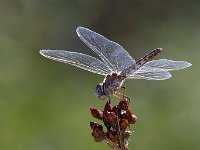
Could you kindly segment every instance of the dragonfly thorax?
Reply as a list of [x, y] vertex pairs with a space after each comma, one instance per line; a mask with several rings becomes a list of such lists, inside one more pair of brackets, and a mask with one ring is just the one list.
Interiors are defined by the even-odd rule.
[[104, 99], [107, 97], [109, 97], [117, 91], [122, 85], [125, 79], [126, 78], [122, 76], [117, 74], [118, 73], [113, 73], [111, 74], [106, 76], [103, 82], [104, 83], [101, 83], [96, 86], [96, 90], [95, 92], [98, 97], [103, 100]]

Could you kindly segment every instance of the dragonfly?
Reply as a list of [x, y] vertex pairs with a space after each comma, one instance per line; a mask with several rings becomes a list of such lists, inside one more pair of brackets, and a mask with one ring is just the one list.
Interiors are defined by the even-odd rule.
[[192, 64], [185, 61], [175, 61], [166, 59], [150, 60], [163, 50], [161, 48], [157, 48], [151, 51], [139, 60], [135, 61], [130, 55], [122, 46], [117, 43], [112, 41], [101, 35], [87, 28], [83, 27], [77, 27], [76, 31], [80, 39], [91, 49], [100, 57], [100, 59], [81, 53], [71, 51], [59, 50], [40, 50], [39, 53], [45, 57], [50, 59], [72, 65], [88, 71], [94, 73], [105, 76], [105, 77], [102, 83], [97, 84], [95, 91], [96, 96], [103, 100], [108, 97], [110, 98], [113, 94], [115, 96], [118, 90], [123, 87], [122, 85], [126, 79], [135, 79], [158, 80], [163, 80], [168, 79], [172, 76], [168, 71], [184, 69], [191, 66]]

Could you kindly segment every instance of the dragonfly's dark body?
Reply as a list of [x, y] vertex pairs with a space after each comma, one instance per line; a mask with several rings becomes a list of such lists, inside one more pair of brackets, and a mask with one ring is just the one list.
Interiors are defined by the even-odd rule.
[[121, 87], [123, 83], [126, 78], [133, 79], [159, 80], [164, 80], [171, 77], [171, 74], [167, 71], [183, 69], [192, 65], [188, 62], [182, 61], [175, 61], [164, 59], [149, 61], [151, 59], [159, 53], [163, 49], [159, 48], [152, 51], [140, 59], [136, 62], [122, 46], [118, 44], [95, 32], [83, 27], [78, 27], [76, 31], [80, 39], [99, 56], [101, 60], [91, 56], [77, 52], [73, 52], [61, 50], [40, 50], [40, 54], [50, 59], [65, 63], [70, 64], [85, 70], [98, 74], [105, 76], [103, 83], [98, 84], [95, 91], [96, 95], [101, 99], [106, 99], [104, 98], [109, 97], [117, 91]]

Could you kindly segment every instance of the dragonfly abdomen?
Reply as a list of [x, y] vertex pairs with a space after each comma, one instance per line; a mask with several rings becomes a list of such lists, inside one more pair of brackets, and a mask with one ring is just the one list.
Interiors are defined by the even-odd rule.
[[163, 48], [157, 48], [153, 50], [137, 61], [136, 64], [135, 69], [139, 69], [139, 68], [150, 60], [154, 57], [163, 50], [161, 49]]
[[132, 73], [137, 70], [142, 66], [149, 61], [159, 53], [162, 51], [162, 48], [157, 48], [153, 50], [140, 59], [134, 64], [123, 70], [120, 75], [125, 77], [125, 78], [129, 76], [130, 74], [134, 74]]

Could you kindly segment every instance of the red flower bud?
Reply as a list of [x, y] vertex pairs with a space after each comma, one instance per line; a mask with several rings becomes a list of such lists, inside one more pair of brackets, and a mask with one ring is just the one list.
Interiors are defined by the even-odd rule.
[[129, 107], [126, 111], [126, 117], [129, 121], [132, 117], [132, 113], [130, 108]]
[[93, 117], [98, 119], [101, 120], [102, 120], [103, 116], [103, 112], [102, 112], [96, 108], [90, 108], [91, 113]]
[[103, 132], [99, 132], [93, 131], [91, 134], [93, 137], [95, 141], [96, 142], [100, 142], [104, 140], [105, 138], [104, 133]]
[[120, 115], [120, 119], [127, 119], [126, 112], [124, 111], [122, 111]]
[[107, 115], [107, 120], [110, 124], [114, 124], [116, 122], [117, 118], [116, 114], [113, 112], [108, 112]]
[[130, 124], [135, 124], [136, 123], [137, 117], [134, 115], [133, 114], [129, 120], [128, 120]]
[[111, 111], [112, 109], [112, 108], [111, 104], [107, 102], [105, 105], [104, 110], [105, 111]]
[[99, 123], [93, 122], [90, 121], [90, 126], [92, 130], [98, 129], [99, 130], [103, 130], [103, 129], [102, 125], [97, 124]]
[[116, 105], [112, 108], [112, 112], [114, 112], [117, 116], [118, 112], [118, 108], [119, 110], [118, 105]]
[[104, 140], [105, 138], [104, 132], [103, 131], [103, 127], [95, 122], [90, 122], [90, 125], [93, 130], [92, 135], [94, 139], [96, 142], [100, 142]]
[[127, 110], [128, 108], [128, 104], [127, 100], [123, 100], [125, 99], [121, 100], [120, 101], [118, 104], [119, 108], [123, 110]]
[[126, 130], [126, 129], [129, 125], [129, 123], [127, 119], [121, 119], [119, 122], [120, 129], [125, 130]]
[[115, 131], [110, 130], [108, 131], [107, 132], [106, 137], [111, 141], [115, 143], [117, 143], [119, 141], [117, 132]]
[[115, 123], [115, 122], [117, 118], [116, 114], [114, 112], [104, 111], [103, 114], [103, 120], [105, 124], [111, 124]]

